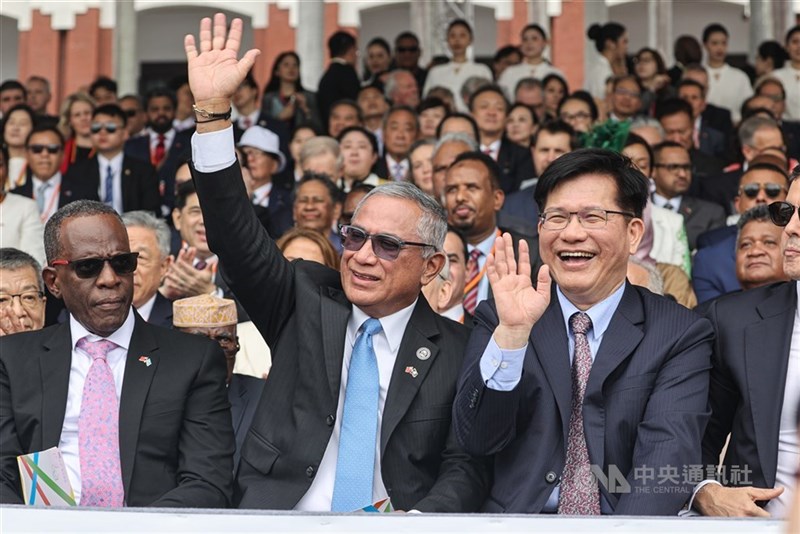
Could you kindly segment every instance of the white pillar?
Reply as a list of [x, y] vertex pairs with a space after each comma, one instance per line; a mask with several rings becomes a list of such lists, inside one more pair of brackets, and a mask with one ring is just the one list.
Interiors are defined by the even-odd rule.
[[323, 73], [324, 59], [327, 52], [327, 43], [323, 43], [324, 25], [324, 7], [323, 0], [300, 0], [298, 4], [298, 21], [296, 33], [296, 51], [302, 59], [301, 74], [304, 86], [311, 90], [316, 90]]
[[130, 0], [117, 0], [115, 6], [115, 30], [114, 67], [115, 75], [118, 85], [118, 93], [121, 96], [129, 93], [138, 94], [138, 85], [139, 67], [136, 46], [137, 22], [134, 2]]
[[768, 0], [750, 0], [750, 33], [749, 56], [750, 60], [754, 62], [757, 52], [758, 46], [762, 41], [772, 39], [774, 35], [773, 28], [772, 2]]

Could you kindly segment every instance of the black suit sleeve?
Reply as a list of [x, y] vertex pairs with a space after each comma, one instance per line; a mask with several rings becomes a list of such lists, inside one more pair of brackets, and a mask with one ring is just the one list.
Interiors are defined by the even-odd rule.
[[0, 496], [0, 504], [23, 504], [21, 490], [21, 484], [16, 457], [23, 453], [18, 437], [12, 407], [11, 386], [5, 362], [0, 359]]

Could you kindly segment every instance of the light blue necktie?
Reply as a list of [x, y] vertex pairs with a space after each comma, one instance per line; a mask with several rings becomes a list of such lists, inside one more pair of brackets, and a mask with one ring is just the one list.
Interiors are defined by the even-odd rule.
[[111, 165], [107, 165], [107, 171], [105, 185], [105, 191], [104, 202], [109, 206], [113, 207], [113, 179], [114, 175], [113, 170]]
[[376, 444], [379, 394], [379, 376], [376, 357], [373, 347], [372, 336], [381, 330], [381, 325], [378, 319], [370, 318], [362, 325], [361, 332], [354, 346], [349, 367], [340, 435], [336, 473], [331, 510], [335, 512], [348, 512], [360, 509], [372, 503], [375, 449]]
[[48, 181], [38, 186], [36, 193], [36, 201], [38, 210], [41, 215], [44, 211], [45, 207], [45, 198], [47, 190], [53, 185]]

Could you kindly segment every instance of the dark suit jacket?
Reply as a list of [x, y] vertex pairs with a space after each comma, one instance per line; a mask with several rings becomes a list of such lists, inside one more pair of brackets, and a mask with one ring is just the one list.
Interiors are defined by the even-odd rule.
[[716, 106], [710, 103], [706, 103], [706, 107], [702, 113], [702, 122], [706, 124], [710, 127], [724, 134], [732, 135], [734, 131], [731, 112], [728, 109]]
[[[169, 213], [174, 206], [175, 190], [175, 174], [179, 166], [188, 159], [190, 151], [190, 141], [194, 129], [177, 132], [166, 155], [156, 170], [159, 181], [159, 188], [163, 204]], [[149, 134], [128, 139], [125, 144], [124, 151], [126, 155], [148, 162], [151, 162], [150, 141]]]
[[265, 380], [251, 376], [239, 374], [232, 374], [231, 381], [228, 387], [228, 398], [231, 405], [231, 414], [236, 446], [236, 451], [234, 455], [234, 469], [238, 466], [242, 447], [245, 437], [248, 433], [265, 384]]
[[530, 186], [506, 196], [504, 203], [500, 211], [500, 214], [508, 215], [514, 218], [522, 220], [528, 227], [532, 229], [531, 235], [538, 235], [539, 210], [534, 198], [535, 186]]
[[[155, 169], [149, 162], [123, 155], [121, 184], [123, 211], [144, 210], [160, 216], [160, 205], [159, 184]], [[70, 166], [67, 175], [72, 181], [79, 182], [84, 181], [97, 192], [101, 182], [101, 175], [96, 155], [89, 159], [77, 162]]]
[[532, 159], [531, 151], [512, 142], [504, 137], [501, 142], [496, 161], [500, 169], [500, 186], [507, 195], [518, 190], [522, 181], [530, 179], [536, 176]]
[[716, 331], [712, 361], [709, 401], [711, 416], [703, 441], [703, 464], [717, 464], [729, 432], [731, 437], [723, 463], [729, 473], [733, 465], [748, 467], [751, 471], [748, 481], [739, 481], [741, 485], [771, 488], [775, 486], [779, 433], [782, 409], [796, 409], [783, 406], [791, 338], [797, 304], [796, 281], [779, 283], [721, 297], [711, 304], [707, 315]]
[[330, 111], [333, 103], [343, 99], [357, 100], [360, 84], [355, 68], [353, 66], [335, 62], [331, 62], [329, 67], [322, 77], [319, 83], [317, 93], [317, 102], [320, 118], [326, 133], [327, 131]]
[[698, 236], [697, 243], [697, 250], [713, 245], [728, 238], [732, 235], [736, 235], [738, 230], [737, 225], [733, 224], [724, 226], [710, 230]]
[[736, 226], [725, 227], [732, 229], [725, 238], [711, 245], [697, 251], [693, 259], [692, 278], [692, 284], [699, 304], [727, 293], [742, 289], [736, 275]]
[[166, 328], [173, 328], [173, 302], [165, 297], [160, 292], [156, 292], [156, 298], [154, 304], [147, 322], [154, 325]]
[[[708, 371], [713, 334], [708, 322], [674, 302], [627, 283], [621, 301], [610, 322], [594, 360], [583, 403], [584, 428], [591, 464], [600, 466], [607, 477], [614, 465], [631, 486], [630, 492], [609, 490], [601, 484], [600, 492], [616, 515], [676, 515], [691, 494], [691, 485], [668, 483], [675, 491], [669, 494], [653, 491], [658, 482], [637, 477], [634, 470], [646, 465], [651, 468], [683, 466], [700, 463], [700, 443], [707, 420]], [[478, 363], [498, 322], [493, 300], [478, 306], [454, 408], [454, 427], [460, 443], [473, 455], [492, 455], [494, 462], [494, 483], [484, 508], [486, 512], [541, 513], [564, 469], [571, 408], [571, 377], [567, 332], [554, 285], [550, 305], [530, 333], [521, 380], [514, 390], [503, 392], [486, 387]]]
[[740, 163], [729, 167], [725, 170], [707, 180], [700, 183], [696, 196], [709, 202], [712, 202], [724, 208], [725, 212], [729, 215], [733, 213], [733, 201], [738, 193], [739, 185], [744, 171]]
[[[58, 208], [62, 207], [71, 202], [78, 200], [99, 200], [97, 187], [92, 187], [89, 183], [72, 179], [62, 176], [61, 185], [58, 202]], [[29, 177], [27, 181], [22, 185], [12, 190], [13, 193], [19, 194], [33, 199], [33, 180]]]
[[724, 210], [718, 205], [691, 196], [683, 195], [678, 212], [684, 216], [684, 223], [686, 230], [687, 238], [690, 250], [696, 249], [697, 238], [701, 234], [709, 230], [720, 227], [725, 225], [726, 218]]
[[278, 184], [273, 184], [273, 188], [271, 192], [268, 207], [265, 208], [259, 205], [253, 205], [253, 209], [262, 225], [273, 239], [278, 239], [288, 230], [294, 226], [293, 213], [293, 191]]
[[[119, 412], [120, 462], [127, 506], [196, 507], [229, 507], [232, 490], [232, 459], [234, 444], [229, 408], [224, 382], [226, 372], [225, 359], [218, 345], [204, 338], [156, 327], [144, 322], [137, 314], [124, 374]], [[0, 502], [22, 504], [16, 455], [45, 450], [59, 444], [66, 407], [71, 360], [70, 328], [69, 322], [40, 330], [0, 338]], [[149, 367], [138, 359], [142, 356], [151, 358]]]
[[789, 156], [800, 160], [800, 122], [796, 121], [781, 121], [780, 126], [783, 134], [786, 147], [786, 151]]
[[[272, 351], [273, 364], [249, 432], [244, 441], [238, 468], [235, 501], [242, 508], [292, 509], [309, 489], [330, 439], [335, 424], [347, 322], [352, 309], [342, 290], [340, 274], [317, 263], [302, 261], [287, 263], [249, 208], [239, 169], [235, 164], [228, 169], [208, 175], [193, 170], [210, 244], [225, 264], [229, 282]], [[382, 417], [380, 441], [382, 478], [389, 495], [397, 509], [446, 512], [474, 512], [485, 498], [487, 482], [484, 464], [471, 458], [458, 447], [451, 429], [451, 411], [458, 370], [461, 366], [467, 334], [463, 326], [435, 314], [421, 297], [413, 312], [400, 346]], [[419, 347], [428, 347], [433, 355], [425, 361], [415, 357]], [[406, 366], [414, 366], [419, 374], [415, 380], [405, 372]]]
[[701, 121], [701, 128], [699, 134], [699, 139], [700, 143], [699, 150], [722, 161], [727, 161], [731, 155], [729, 151], [730, 147], [726, 146], [726, 136], [721, 132], [707, 125]]

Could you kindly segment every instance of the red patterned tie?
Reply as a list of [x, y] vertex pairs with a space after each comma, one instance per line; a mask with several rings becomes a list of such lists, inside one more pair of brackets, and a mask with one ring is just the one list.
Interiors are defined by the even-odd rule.
[[474, 248], [470, 254], [467, 264], [467, 283], [465, 287], [463, 306], [471, 315], [474, 315], [478, 300], [478, 288], [481, 274], [479, 269], [478, 262], [481, 252], [478, 248]]
[[158, 140], [153, 157], [153, 166], [158, 167], [163, 160], [165, 156], [166, 149], [165, 140], [165, 134], [158, 134]]
[[119, 410], [114, 378], [106, 360], [107, 354], [118, 345], [106, 340], [91, 342], [86, 338], [80, 338], [76, 347], [87, 353], [93, 361], [85, 380], [82, 396], [79, 418], [79, 453], [81, 480], [80, 506], [109, 507], [122, 507], [124, 503], [124, 490], [122, 481], [119, 451]]
[[561, 482], [558, 513], [568, 515], [599, 515], [600, 511], [598, 483], [592, 473], [584, 431], [582, 408], [585, 391], [592, 365], [591, 353], [586, 333], [592, 328], [591, 318], [585, 313], [579, 312], [570, 316], [570, 326], [575, 336], [575, 344], [572, 371], [572, 407], [569, 428], [566, 460]]

